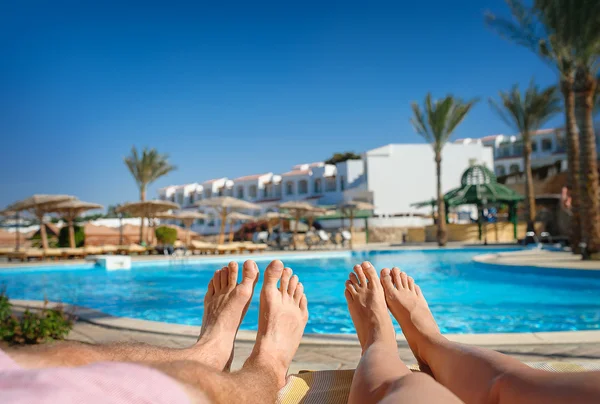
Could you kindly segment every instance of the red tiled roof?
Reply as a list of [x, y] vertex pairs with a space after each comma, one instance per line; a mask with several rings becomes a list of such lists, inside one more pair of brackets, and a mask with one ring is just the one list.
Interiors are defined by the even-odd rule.
[[310, 170], [302, 170], [296, 169], [298, 170], [294, 170], [281, 174], [282, 178], [284, 176], [294, 176], [310, 174]]
[[261, 173], [263, 174], [258, 174], [245, 176], [239, 177], [234, 179], [233, 181], [243, 181], [257, 179], [263, 176], [270, 174], [271, 173]]

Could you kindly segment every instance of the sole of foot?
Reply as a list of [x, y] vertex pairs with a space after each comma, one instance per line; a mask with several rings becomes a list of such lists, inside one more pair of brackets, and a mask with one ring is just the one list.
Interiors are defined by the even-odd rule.
[[279, 388], [284, 387], [286, 374], [300, 343], [308, 318], [307, 300], [303, 286], [290, 268], [285, 268], [281, 261], [275, 260], [268, 265], [264, 273], [264, 281], [260, 297], [260, 304], [259, 321], [256, 342], [252, 353], [245, 366], [260, 366], [266, 368], [274, 374]]
[[226, 266], [216, 271], [208, 286], [208, 290], [204, 299], [204, 311], [200, 336], [196, 345], [192, 348], [197, 354], [198, 360], [203, 362], [220, 370], [229, 370], [233, 359], [233, 348], [238, 329], [248, 309], [258, 278], [258, 268], [255, 262], [249, 260], [243, 264], [241, 283], [237, 283], [238, 275], [238, 266], [237, 262], [231, 262]]

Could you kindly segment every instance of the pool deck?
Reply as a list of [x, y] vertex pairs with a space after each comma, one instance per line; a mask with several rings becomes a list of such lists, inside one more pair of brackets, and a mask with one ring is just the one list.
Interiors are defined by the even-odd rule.
[[[546, 361], [559, 361], [580, 362], [589, 361], [600, 362], [600, 331], [517, 333], [499, 334], [462, 334], [446, 335], [450, 340], [490, 348], [527, 362]], [[161, 346], [182, 348], [194, 344], [200, 331], [200, 327], [164, 323], [111, 316], [98, 311], [81, 307], [67, 306], [66, 310], [75, 310], [79, 319], [67, 339], [91, 343], [130, 342], [142, 342]], [[355, 368], [360, 359], [361, 349], [355, 334], [340, 335], [306, 334], [303, 339], [289, 371], [293, 373], [303, 370], [348, 369]], [[233, 368], [238, 370], [250, 353], [256, 336], [255, 332], [242, 330], [237, 335]], [[408, 364], [417, 363], [401, 333], [397, 338], [399, 356]], [[39, 308], [44, 303], [37, 301], [11, 300], [17, 312], [27, 308]]]
[[541, 268], [549, 268], [570, 269], [584, 271], [600, 271], [600, 261], [583, 261], [580, 256], [568, 252], [539, 250], [523, 250], [525, 251], [504, 252], [480, 255], [473, 258], [475, 262], [487, 264], [509, 266], [525, 266]]

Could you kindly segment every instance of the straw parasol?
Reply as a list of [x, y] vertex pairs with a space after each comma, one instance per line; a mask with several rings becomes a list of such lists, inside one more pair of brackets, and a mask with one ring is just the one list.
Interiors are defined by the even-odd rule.
[[69, 243], [71, 248], [75, 248], [75, 239], [73, 222], [77, 216], [86, 211], [90, 210], [103, 209], [102, 205], [78, 200], [69, 200], [71, 201], [62, 202], [53, 206], [52, 211], [59, 214], [67, 223], [69, 227]]
[[338, 204], [338, 209], [345, 215], [349, 217], [350, 224], [349, 229], [351, 236], [349, 243], [350, 249], [354, 248], [353, 247], [353, 234], [354, 216], [356, 211], [361, 210], [374, 210], [376, 207], [372, 204], [367, 202], [359, 201], [345, 201]]
[[219, 243], [223, 245], [224, 241], [225, 226], [227, 219], [227, 215], [234, 210], [258, 210], [262, 208], [260, 206], [243, 200], [228, 196], [222, 196], [199, 201], [194, 205], [201, 207], [211, 207], [215, 209], [220, 216], [221, 220]]
[[208, 218], [208, 215], [200, 212], [194, 211], [179, 211], [174, 213], [164, 212], [160, 213], [154, 216], [160, 219], [165, 219], [180, 220], [183, 224], [184, 229], [189, 230], [186, 234], [186, 244], [189, 245], [191, 240], [189, 240], [191, 232], [190, 228], [195, 220], [204, 219]]
[[[48, 247], [48, 243], [44, 218], [45, 213], [54, 212], [53, 208], [56, 204], [76, 199], [74, 196], [66, 195], [35, 194], [28, 198], [14, 203], [6, 208], [5, 211], [14, 212], [17, 216], [17, 223], [19, 219], [17, 213], [24, 211], [29, 211], [40, 221], [40, 234], [42, 242], [42, 246], [45, 251]], [[18, 243], [16, 247], [18, 250]]]
[[230, 244], [233, 240], [234, 232], [233, 228], [235, 223], [243, 221], [254, 221], [257, 219], [253, 216], [249, 215], [238, 212], [232, 212], [227, 215], [227, 219], [229, 219], [230, 227], [229, 240]]
[[268, 212], [260, 216], [259, 216], [257, 220], [262, 221], [266, 221], [268, 229], [269, 234], [272, 234], [273, 221], [279, 221], [281, 232], [283, 229], [283, 220], [291, 219], [291, 216], [289, 214], [281, 212]]
[[320, 208], [313, 205], [307, 202], [303, 201], [289, 201], [279, 205], [279, 208], [282, 209], [294, 212], [295, 225], [294, 225], [292, 242], [293, 240], [294, 250], [296, 247], [296, 241], [295, 241], [298, 228], [297, 224], [302, 216], [307, 214], [308, 212], [315, 213], [325, 213], [327, 209]]
[[118, 207], [115, 211], [118, 213], [128, 213], [134, 216], [141, 218], [140, 231], [140, 243], [143, 243], [144, 223], [144, 218], [152, 218], [156, 217], [156, 214], [172, 209], [179, 209], [179, 205], [173, 202], [157, 200], [153, 200], [149, 201], [143, 201], [126, 203]]

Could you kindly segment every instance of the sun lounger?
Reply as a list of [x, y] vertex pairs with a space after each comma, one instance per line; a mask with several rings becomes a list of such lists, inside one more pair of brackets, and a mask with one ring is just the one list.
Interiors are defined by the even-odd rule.
[[[354, 369], [349, 370], [302, 371], [298, 374], [287, 376], [286, 385], [278, 392], [277, 404], [288, 404], [311, 403], [333, 404], [344, 403], [348, 401], [352, 380], [354, 373]], [[596, 371], [600, 370], [600, 363], [596, 362], [579, 362], [575, 363], [563, 362], [534, 362], [526, 364], [533, 368], [554, 372], [569, 372]], [[417, 364], [409, 367], [413, 371], [419, 371]]]
[[[100, 255], [105, 254], [103, 247], [91, 246], [84, 246], [83, 249], [86, 255], [86, 256], [93, 255]], [[116, 252], [116, 247], [115, 250]]]
[[0, 256], [6, 256], [13, 252], [15, 252], [15, 249], [12, 247], [0, 247]]
[[134, 254], [139, 255], [144, 254], [147, 252], [147, 248], [143, 246], [136, 244], [129, 244], [131, 245], [121, 246], [117, 247], [117, 251], [122, 254], [130, 255]]
[[118, 246], [110, 245], [107, 245], [100, 247], [100, 254], [108, 255], [113, 254], [117, 254], [119, 251], [119, 247], [126, 247], [124, 246]]
[[218, 254], [228, 254], [228, 253], [232, 254], [237, 253], [243, 251], [244, 247], [243, 243], [236, 242], [234, 243], [220, 244], [216, 246], [216, 250]]
[[189, 249], [192, 253], [207, 254], [214, 254], [217, 250], [217, 245], [212, 243], [205, 242], [196, 240], [192, 240], [190, 244]]
[[245, 250], [251, 253], [257, 252], [261, 252], [265, 251], [268, 247], [268, 245], [263, 243], [244, 242], [246, 243], [242, 243], [243, 245], [243, 250]]
[[30, 249], [26, 249], [12, 252], [6, 255], [9, 261], [16, 260], [23, 261], [21, 262], [27, 261], [31, 259], [38, 259], [43, 260], [44, 256], [42, 249], [32, 248]]
[[43, 250], [42, 249], [44, 258], [53, 259], [62, 258], [63, 256], [63, 249], [59, 248], [49, 248], [45, 250]]
[[84, 258], [88, 255], [87, 254], [84, 248], [62, 248], [62, 257], [65, 258]]

